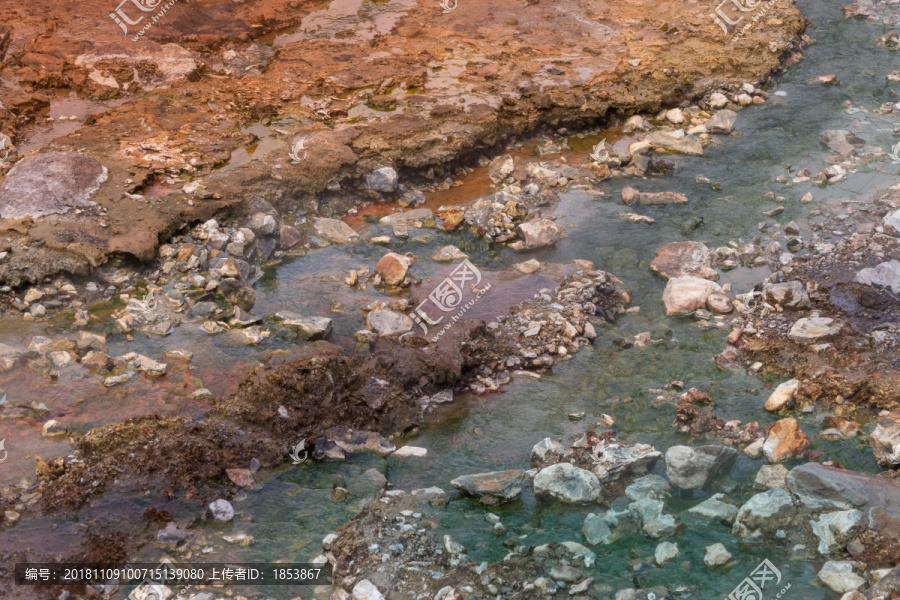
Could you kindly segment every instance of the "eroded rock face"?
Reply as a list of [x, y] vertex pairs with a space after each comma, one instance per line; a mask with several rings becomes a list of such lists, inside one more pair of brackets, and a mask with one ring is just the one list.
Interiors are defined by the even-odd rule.
[[6, 219], [39, 218], [55, 214], [64, 214], [79, 208], [88, 208], [95, 205], [88, 199], [107, 178], [107, 170], [99, 161], [88, 155], [75, 152], [45, 152], [27, 156], [15, 164], [0, 187], [0, 218]]

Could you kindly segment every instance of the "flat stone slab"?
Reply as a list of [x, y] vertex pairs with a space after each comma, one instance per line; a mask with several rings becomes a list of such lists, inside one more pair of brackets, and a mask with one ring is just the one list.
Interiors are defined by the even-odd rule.
[[793, 325], [788, 335], [790, 339], [798, 343], [809, 343], [820, 340], [825, 340], [833, 337], [837, 335], [843, 327], [843, 323], [834, 319], [826, 317], [810, 317], [800, 319]]
[[55, 214], [64, 214], [75, 208], [88, 208], [96, 205], [88, 199], [107, 178], [107, 169], [96, 159], [86, 154], [74, 152], [45, 152], [27, 156], [16, 163], [9, 172], [0, 188], [0, 219], [22, 219], [29, 216], [35, 219]]
[[451, 485], [463, 492], [472, 496], [481, 498], [486, 504], [493, 504], [511, 501], [520, 495], [524, 486], [525, 474], [523, 470], [507, 470], [460, 476], [452, 480]]

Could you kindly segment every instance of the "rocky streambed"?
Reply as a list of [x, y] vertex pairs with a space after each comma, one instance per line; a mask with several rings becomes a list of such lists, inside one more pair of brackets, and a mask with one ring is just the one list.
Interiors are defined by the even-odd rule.
[[134, 43], [103, 13], [48, 29], [33, 16], [11, 8], [0, 41], [4, 53], [2, 222], [0, 388], [3, 561], [281, 561], [332, 565], [332, 585], [309, 588], [258, 586], [156, 588], [109, 583], [49, 588], [14, 586], [4, 566], [0, 592], [4, 597], [283, 598], [719, 598], [760, 587], [766, 597], [897, 598], [900, 527], [900, 419], [895, 395], [896, 193], [895, 7], [774, 3], [734, 39], [724, 37], [704, 6], [495, 4], [475, 7], [390, 2], [328, 5], [260, 2], [230, 8], [195, 2], [168, 13]]

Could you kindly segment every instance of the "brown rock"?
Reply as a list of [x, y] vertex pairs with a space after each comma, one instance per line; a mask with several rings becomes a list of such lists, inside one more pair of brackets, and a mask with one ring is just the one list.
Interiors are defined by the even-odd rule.
[[405, 256], [391, 252], [381, 258], [375, 266], [375, 272], [381, 276], [385, 283], [392, 285], [399, 285], [404, 279], [411, 264], [411, 259]]
[[279, 249], [282, 251], [290, 250], [302, 242], [304, 242], [305, 236], [299, 232], [296, 228], [283, 225], [279, 227], [279, 233], [280, 237], [279, 242]]
[[691, 276], [714, 280], [718, 279], [718, 273], [711, 266], [711, 255], [709, 250], [702, 242], [690, 241], [668, 243], [658, 248], [654, 259], [650, 265], [650, 269], [668, 279], [675, 277]]
[[796, 458], [805, 454], [809, 449], [810, 445], [808, 437], [802, 432], [795, 418], [785, 418], [771, 426], [763, 446], [763, 452], [769, 463], [777, 463], [790, 458]]
[[255, 484], [251, 471], [245, 468], [230, 468], [225, 470], [229, 479], [236, 485], [243, 488], [249, 488], [254, 486]]
[[458, 207], [440, 207], [435, 214], [442, 220], [443, 228], [448, 231], [451, 231], [457, 228], [464, 218], [465, 211]]

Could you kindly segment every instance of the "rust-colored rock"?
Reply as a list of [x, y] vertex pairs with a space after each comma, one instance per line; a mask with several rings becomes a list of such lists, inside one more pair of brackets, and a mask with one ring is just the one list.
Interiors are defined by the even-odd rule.
[[769, 463], [777, 463], [792, 458], [803, 456], [809, 450], [810, 444], [808, 437], [801, 430], [795, 418], [785, 418], [773, 424], [769, 430], [763, 446], [763, 453]]

